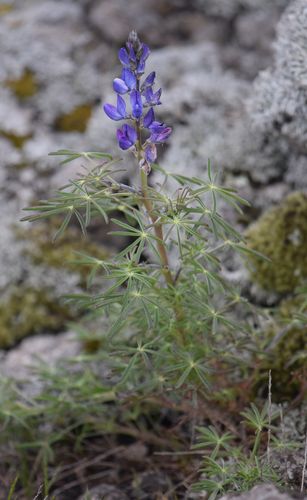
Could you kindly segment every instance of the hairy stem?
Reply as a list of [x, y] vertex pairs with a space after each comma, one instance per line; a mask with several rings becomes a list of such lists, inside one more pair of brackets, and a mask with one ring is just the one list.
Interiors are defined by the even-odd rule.
[[[155, 234], [158, 240], [157, 243], [157, 249], [160, 256], [162, 267], [162, 271], [167, 284], [174, 286], [175, 282], [169, 268], [169, 263], [167, 253], [163, 243], [164, 241], [163, 233], [163, 229], [161, 224], [157, 223], [157, 218], [153, 211], [153, 207], [150, 199], [148, 196], [148, 187], [147, 176], [145, 172], [141, 168], [141, 177], [142, 197], [142, 201], [151, 220], [154, 228]], [[138, 164], [141, 160], [141, 147], [142, 147], [140, 122], [138, 119], [136, 123], [137, 136], [138, 140], [136, 145], [137, 149], [137, 154]]]
[[147, 176], [145, 172], [141, 169], [141, 178], [142, 186], [143, 202], [149, 216], [153, 224], [155, 234], [158, 239], [157, 244], [157, 249], [159, 253], [161, 262], [163, 267], [162, 271], [166, 281], [168, 284], [174, 286], [174, 280], [169, 268], [169, 263], [167, 253], [163, 243], [164, 239], [163, 234], [163, 229], [161, 224], [157, 223], [157, 218], [153, 211], [152, 203], [148, 196], [148, 191]]
[[[164, 244], [163, 228], [154, 212], [152, 203], [148, 195], [148, 180], [146, 172], [142, 169], [141, 171], [142, 202], [153, 225], [154, 231], [157, 238], [157, 248], [162, 266], [162, 272], [167, 285], [175, 287], [176, 283], [176, 278], [174, 278], [170, 270], [168, 256]], [[142, 156], [142, 143], [140, 122], [138, 119], [136, 123], [137, 137], [137, 142], [136, 146], [138, 163], [140, 163]], [[181, 322], [183, 318], [183, 314], [181, 306], [177, 298], [175, 297], [174, 311], [177, 322]], [[184, 332], [180, 326], [177, 331], [181, 340], [181, 343], [184, 344]]]

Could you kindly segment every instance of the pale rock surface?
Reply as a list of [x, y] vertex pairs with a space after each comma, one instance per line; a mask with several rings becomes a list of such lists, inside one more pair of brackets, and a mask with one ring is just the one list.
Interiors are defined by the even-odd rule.
[[[267, 484], [256, 486], [250, 491], [242, 494], [236, 495], [226, 495], [220, 498], [220, 500], [293, 500], [299, 497], [290, 495], [292, 493], [282, 493], [273, 485]], [[300, 497], [303, 500], [307, 498], [307, 497]]]
[[0, 373], [2, 377], [9, 377], [14, 379], [18, 382], [26, 382], [29, 378], [33, 384], [36, 376], [32, 374], [35, 372], [35, 365], [39, 366], [52, 368], [63, 359], [71, 358], [77, 355], [81, 349], [81, 344], [76, 338], [76, 334], [72, 331], [54, 335], [50, 335], [46, 334], [34, 336], [23, 340], [19, 345], [12, 350], [6, 353], [0, 350]]

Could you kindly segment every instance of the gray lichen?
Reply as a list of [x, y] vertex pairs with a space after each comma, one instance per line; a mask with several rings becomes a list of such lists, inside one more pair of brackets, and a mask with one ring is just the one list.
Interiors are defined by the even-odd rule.
[[220, 16], [227, 19], [232, 18], [239, 14], [244, 10], [259, 10], [265, 8], [271, 7], [282, 8], [286, 6], [289, 2], [289, 0], [221, 0], [195, 0], [196, 5], [203, 9], [206, 14], [211, 15]]
[[255, 82], [255, 92], [250, 102], [250, 110], [256, 127], [271, 141], [285, 141], [289, 149], [298, 154], [305, 154], [307, 150], [307, 125], [306, 121], [307, 107], [307, 60], [306, 56], [307, 34], [307, 6], [305, 0], [297, 0], [287, 8], [278, 26], [277, 33], [277, 40], [275, 46], [275, 66], [263, 72]]

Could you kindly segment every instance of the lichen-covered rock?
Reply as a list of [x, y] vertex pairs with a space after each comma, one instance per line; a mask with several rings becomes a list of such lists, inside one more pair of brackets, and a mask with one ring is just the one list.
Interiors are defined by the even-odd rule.
[[233, 18], [239, 14], [243, 11], [254, 10], [258, 10], [262, 9], [275, 7], [276, 8], [284, 8], [289, 2], [289, 0], [232, 0], [230, 3], [229, 0], [220, 0], [217, 2], [214, 0], [194, 0], [206, 13], [217, 16], [221, 16], [227, 19]]
[[33, 368], [35, 364], [42, 363], [46, 366], [53, 367], [63, 359], [68, 359], [78, 354], [81, 349], [81, 343], [78, 341], [74, 332], [70, 331], [54, 335], [47, 335], [49, 334], [38, 335], [25, 339], [16, 347], [12, 350], [7, 352], [0, 351], [0, 373], [2, 377], [9, 377], [24, 382], [28, 379], [30, 384], [38, 383], [33, 373]]
[[300, 171], [307, 170], [306, 154], [307, 150], [306, 100], [307, 96], [307, 61], [305, 55], [307, 40], [307, 8], [305, 0], [295, 0], [286, 10], [278, 26], [278, 34], [275, 46], [275, 65], [262, 73], [256, 81], [253, 95], [251, 97], [249, 108], [256, 129], [261, 132], [267, 143], [274, 143], [286, 149], [287, 157], [289, 166], [287, 178], [297, 187], [306, 185], [306, 175], [297, 176], [297, 171], [293, 174], [292, 169], [298, 157], [300, 165]]
[[14, 93], [16, 97], [22, 100], [26, 99], [35, 95], [38, 89], [33, 73], [26, 68], [23, 73], [19, 78], [15, 79], [8, 79], [5, 83], [8, 88]]
[[43, 288], [39, 289], [30, 288], [26, 286], [20, 286], [12, 290], [8, 299], [3, 301], [0, 306], [0, 347], [8, 347], [25, 337], [43, 331], [49, 331], [47, 332], [57, 331], [64, 326], [67, 322], [75, 317], [71, 308], [64, 304], [60, 299], [48, 294], [47, 290]]
[[[21, 226], [17, 224], [20, 215], [15, 204], [11, 202], [7, 206], [6, 210], [2, 207], [0, 254], [0, 291], [2, 299], [0, 307], [0, 347], [11, 345], [25, 336], [43, 331], [57, 331], [64, 328], [68, 320], [75, 318], [79, 314], [71, 304], [64, 303], [63, 295], [74, 293], [80, 293], [86, 286], [85, 278], [87, 269], [75, 266], [72, 261], [76, 259], [76, 251], [104, 258], [107, 253], [101, 244], [91, 242], [80, 235], [80, 231], [73, 227], [68, 229], [66, 235], [56, 243], [52, 243], [52, 238], [59, 224], [55, 222], [27, 227], [26, 222]], [[0, 198], [0, 203], [4, 204], [4, 200]]]
[[293, 292], [298, 285], [302, 284], [307, 277], [307, 194], [302, 192], [297, 192], [288, 196], [281, 205], [273, 208], [268, 211], [248, 229], [246, 235], [249, 246], [269, 258], [271, 262], [253, 257], [253, 268], [251, 272], [252, 279], [266, 290], [281, 293]]
[[67, 132], [77, 131], [78, 132], [85, 132], [88, 122], [91, 116], [92, 110], [91, 105], [87, 104], [83, 104], [78, 106], [70, 112], [59, 116], [55, 122], [55, 128], [60, 131]]
[[[226, 495], [220, 498], [220, 500], [292, 500], [297, 497], [292, 497], [291, 493], [287, 493], [279, 491], [274, 485], [270, 484], [266, 484], [262, 485], [255, 486], [251, 491], [247, 492], [237, 495]], [[301, 500], [304, 500], [304, 497], [301, 497]]]

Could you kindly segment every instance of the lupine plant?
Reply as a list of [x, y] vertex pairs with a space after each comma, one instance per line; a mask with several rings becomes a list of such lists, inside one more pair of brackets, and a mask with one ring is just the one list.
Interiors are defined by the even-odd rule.
[[84, 234], [93, 219], [117, 226], [110, 234], [126, 238], [127, 246], [106, 260], [100, 260], [89, 255], [78, 254], [77, 261], [89, 268], [88, 293], [67, 297], [86, 309], [103, 315], [105, 320], [95, 339], [100, 341], [101, 355], [112, 370], [114, 387], [120, 391], [125, 387], [132, 391], [173, 397], [180, 387], [180, 395], [200, 393], [205, 397], [223, 379], [231, 380], [231, 366], [237, 370], [239, 361], [244, 364], [249, 359], [236, 354], [249, 339], [247, 335], [248, 327], [236, 324], [234, 310], [245, 302], [238, 290], [224, 279], [222, 257], [228, 252], [237, 251], [245, 258], [249, 253], [242, 236], [221, 216], [218, 203], [228, 204], [239, 213], [247, 203], [231, 189], [221, 185], [209, 162], [201, 178], [176, 173], [176, 165], [166, 170], [157, 164], [157, 152], [170, 137], [172, 129], [156, 118], [161, 104], [161, 88], [155, 89], [156, 72], [146, 74], [145, 67], [150, 52], [148, 46], [140, 41], [136, 33], [132, 31], [125, 46], [118, 51], [122, 70], [120, 76], [114, 79], [113, 86], [116, 96], [116, 105], [105, 103], [103, 108], [108, 118], [121, 124], [116, 133], [119, 148], [135, 156], [135, 167], [140, 176], [139, 185], [127, 185], [120, 181], [124, 169], [119, 167], [119, 160], [106, 153], [62, 150], [51, 154], [65, 157], [62, 164], [81, 158], [87, 163], [88, 171], [59, 190], [55, 197], [30, 209], [33, 213], [25, 219], [32, 221], [51, 216], [64, 216], [56, 236], [60, 236], [72, 219], [78, 221]]
[[[291, 449], [290, 443], [284, 443], [276, 437], [267, 432], [275, 429], [271, 424], [272, 420], [277, 418], [278, 412], [270, 413], [269, 404], [265, 405], [261, 411], [252, 403], [249, 409], [241, 413], [244, 418], [243, 424], [255, 431], [252, 440], [252, 451], [244, 450], [236, 441], [235, 436], [228, 432], [220, 433], [213, 427], [199, 428], [198, 443], [193, 446], [194, 449], [203, 449], [205, 454], [202, 471], [203, 475], [199, 482], [194, 485], [195, 490], [208, 492], [208, 500], [214, 500], [220, 495], [250, 490], [253, 486], [260, 483], [273, 482], [277, 484], [281, 483], [281, 474], [276, 471], [276, 457], [273, 465], [269, 452], [271, 448], [274, 452], [281, 447]], [[260, 447], [260, 441], [263, 436], [267, 441], [267, 449], [263, 451]], [[268, 434], [273, 442], [268, 441]]]

